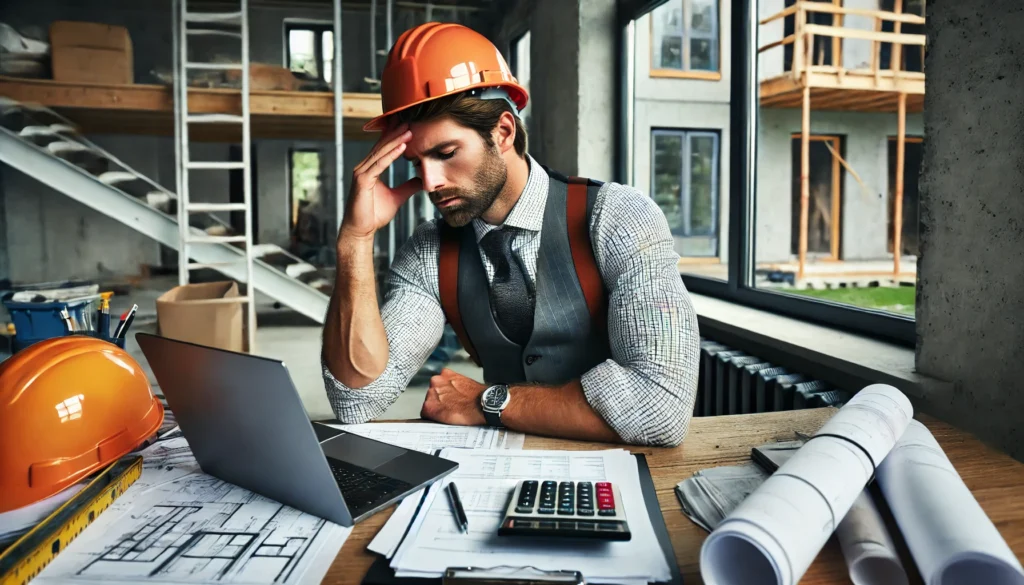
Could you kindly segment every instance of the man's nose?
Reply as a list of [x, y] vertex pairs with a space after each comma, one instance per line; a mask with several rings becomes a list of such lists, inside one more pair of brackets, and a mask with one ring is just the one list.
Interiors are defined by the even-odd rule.
[[442, 172], [433, 165], [427, 163], [423, 163], [420, 168], [418, 173], [423, 183], [423, 189], [429, 192], [433, 192], [439, 190], [445, 186]]

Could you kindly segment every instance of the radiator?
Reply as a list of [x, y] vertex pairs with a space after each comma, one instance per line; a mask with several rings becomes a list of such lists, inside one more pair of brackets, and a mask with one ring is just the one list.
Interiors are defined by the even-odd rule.
[[694, 416], [709, 416], [782, 411], [829, 406], [841, 406], [851, 397], [850, 393], [833, 387], [823, 381], [778, 365], [715, 341], [701, 338], [700, 349], [701, 354], [697, 395], [695, 403]]

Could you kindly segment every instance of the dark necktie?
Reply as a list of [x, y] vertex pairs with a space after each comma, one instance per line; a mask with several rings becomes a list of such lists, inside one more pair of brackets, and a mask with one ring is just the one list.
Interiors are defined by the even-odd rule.
[[528, 276], [520, 260], [514, 253], [511, 245], [514, 234], [514, 228], [501, 228], [490, 231], [479, 243], [494, 267], [494, 277], [490, 288], [491, 306], [499, 327], [506, 337], [521, 346], [526, 346], [532, 333], [534, 316], [534, 293], [528, 282]]

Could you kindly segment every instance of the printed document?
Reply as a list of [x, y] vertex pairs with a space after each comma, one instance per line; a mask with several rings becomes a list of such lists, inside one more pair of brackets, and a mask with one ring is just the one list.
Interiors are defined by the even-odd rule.
[[159, 442], [142, 451], [144, 462], [142, 476], [46, 567], [33, 582], [68, 584], [123, 583], [288, 585], [320, 582], [352, 530], [312, 516], [202, 473], [183, 437]]
[[[534, 567], [541, 570], [580, 570], [589, 583], [667, 581], [671, 573], [648, 515], [640, 485], [636, 459], [624, 450], [592, 451], [525, 451], [444, 449], [440, 456], [459, 462], [460, 467], [449, 476], [431, 486], [411, 528], [390, 563], [397, 577], [438, 577], [449, 566], [498, 567]], [[610, 481], [618, 485], [633, 540], [626, 542], [537, 541], [498, 536], [497, 531], [517, 482], [523, 479], [589, 481]], [[469, 532], [463, 534], [455, 522], [443, 489], [452, 480], [457, 484], [469, 521]]]
[[447, 447], [461, 447], [479, 449], [522, 449], [525, 439], [524, 434], [507, 430], [487, 427], [456, 426], [433, 423], [369, 423], [345, 425], [332, 423], [328, 426], [401, 447], [426, 453], [433, 454], [439, 449]]
[[[486, 427], [453, 426], [434, 423], [371, 423], [347, 425], [333, 424], [329, 426], [376, 440], [426, 453], [433, 454], [444, 447], [459, 447], [475, 449], [522, 449], [525, 441], [525, 434], [506, 430]], [[393, 554], [413, 517], [417, 506], [423, 495], [424, 489], [407, 495], [369, 545], [368, 549], [390, 558]]]
[[700, 562], [704, 582], [722, 584], [758, 582], [767, 571], [779, 585], [793, 585], [799, 581], [874, 474], [876, 466], [882, 462], [904, 432], [912, 417], [912, 407], [906, 396], [892, 386], [875, 384], [861, 390], [763, 484], [746, 498], [708, 537], [701, 548]]

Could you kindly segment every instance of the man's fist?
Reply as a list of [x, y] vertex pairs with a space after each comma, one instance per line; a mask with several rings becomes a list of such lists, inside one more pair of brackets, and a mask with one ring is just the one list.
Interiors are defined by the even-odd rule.
[[430, 385], [421, 410], [421, 417], [427, 419], [450, 425], [481, 426], [486, 424], [480, 404], [480, 397], [487, 386], [446, 368], [440, 374], [431, 378]]

